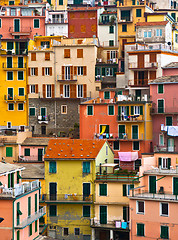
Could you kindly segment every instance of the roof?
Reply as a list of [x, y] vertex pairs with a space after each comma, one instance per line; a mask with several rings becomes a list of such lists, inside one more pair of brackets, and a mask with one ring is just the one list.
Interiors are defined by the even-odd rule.
[[156, 79], [152, 80], [149, 80], [149, 84], [153, 84], [166, 83], [178, 83], [178, 75], [173, 75], [171, 76], [166, 76], [160, 77]]
[[22, 179], [44, 179], [45, 175], [44, 163], [35, 163], [31, 164], [28, 163], [24, 164], [17, 164], [20, 166], [26, 167], [25, 168], [24, 172], [23, 170], [21, 175], [22, 177]]
[[106, 140], [94, 139], [95, 140], [79, 139], [51, 139], [49, 142], [48, 147], [46, 151], [46, 153], [44, 157], [46, 159], [53, 159], [51, 158], [60, 159], [82, 159], [86, 158], [89, 159], [93, 158], [92, 159], [96, 158], [98, 154], [103, 146], [105, 144]]
[[24, 141], [21, 145], [24, 146], [28, 146], [26, 145], [31, 146], [36, 146], [34, 145], [39, 146], [47, 146], [49, 141], [51, 138], [41, 137], [32, 137], [30, 138], [26, 138]]
[[173, 62], [171, 63], [170, 63], [166, 65], [163, 67], [162, 66], [163, 69], [170, 68], [178, 68], [178, 62]]
[[7, 172], [11, 172], [19, 170], [23, 170], [25, 168], [23, 166], [19, 166], [15, 164], [6, 163], [0, 162], [0, 175], [3, 175], [7, 173]]
[[136, 26], [155, 26], [160, 25], [158, 26], [162, 25], [165, 25], [169, 22], [167, 21], [161, 21], [159, 22], [138, 22], [137, 21]]

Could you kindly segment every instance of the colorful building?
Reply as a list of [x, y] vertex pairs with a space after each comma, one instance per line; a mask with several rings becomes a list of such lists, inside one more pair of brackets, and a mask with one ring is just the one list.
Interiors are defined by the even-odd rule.
[[[128, 90], [120, 89], [111, 89], [107, 88], [109, 89], [104, 89], [99, 92], [100, 96], [96, 99], [87, 101], [80, 104], [80, 138], [87, 139], [102, 138], [106, 138], [112, 147], [115, 153], [115, 159], [116, 161], [120, 160], [121, 167], [126, 168], [133, 169], [135, 166], [135, 161], [140, 158], [142, 152], [148, 152], [152, 151], [152, 122], [150, 112], [151, 107], [151, 103], [148, 99], [145, 100], [129, 97]], [[129, 152], [127, 156], [123, 153]], [[128, 161], [124, 159], [128, 156]], [[122, 154], [119, 157], [118, 154]]]
[[153, 155], [143, 155], [142, 161], [142, 165], [140, 168], [139, 178], [140, 180], [140, 184], [139, 188], [134, 188], [129, 196], [130, 200], [129, 202], [130, 208], [131, 227], [130, 236], [131, 240], [139, 240], [144, 238], [149, 239], [176, 239], [178, 234], [177, 220], [177, 216], [176, 214], [178, 206], [177, 200], [178, 188], [177, 182], [178, 182], [177, 155], [176, 151], [171, 153], [156, 153]]
[[0, 190], [0, 210], [1, 216], [4, 220], [1, 222], [1, 226], [0, 230], [1, 238], [3, 240], [10, 239], [14, 239], [18, 240], [23, 239], [27, 239], [31, 240], [39, 236], [39, 218], [46, 214], [46, 210], [45, 207], [39, 208], [39, 194], [40, 186], [38, 180], [31, 182], [21, 183], [21, 172], [25, 168], [13, 164], [5, 163], [0, 162], [0, 181], [1, 185]]
[[114, 156], [112, 151], [106, 140], [95, 140], [63, 139], [50, 139], [45, 156], [45, 175], [46, 195], [44, 195], [44, 199], [47, 206], [47, 210], [48, 236], [56, 238], [80, 239], [87, 240], [91, 238], [90, 218], [94, 217], [95, 186], [96, 172], [100, 172], [100, 164], [107, 162], [112, 164], [114, 160]]

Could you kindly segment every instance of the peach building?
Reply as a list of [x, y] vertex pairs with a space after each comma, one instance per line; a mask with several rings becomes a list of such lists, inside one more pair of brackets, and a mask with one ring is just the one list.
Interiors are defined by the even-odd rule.
[[143, 239], [144, 236], [146, 240], [147, 239], [169, 239], [176, 240], [178, 235], [177, 217], [178, 203], [177, 199], [178, 191], [178, 170], [177, 159], [178, 155], [176, 152], [172, 153], [163, 153], [156, 153], [153, 155], [144, 155], [142, 159], [142, 167], [140, 167], [140, 177], [139, 175], [140, 183], [140, 187], [132, 189], [132, 194], [130, 194], [130, 213], [131, 223], [130, 240], [136, 240]]
[[45, 215], [46, 211], [45, 207], [39, 209], [39, 191], [40, 189], [39, 180], [34, 181], [30, 182], [21, 183], [21, 171], [26, 168], [12, 164], [0, 162], [0, 217], [3, 220], [0, 224], [0, 232], [1, 240], [7, 240], [11, 239], [18, 240], [23, 239], [27, 240], [37, 239], [39, 235], [39, 218]]

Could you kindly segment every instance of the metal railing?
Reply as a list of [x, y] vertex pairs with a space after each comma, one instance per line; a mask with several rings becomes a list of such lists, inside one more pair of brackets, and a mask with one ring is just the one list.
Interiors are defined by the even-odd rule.
[[177, 113], [178, 115], [178, 107], [176, 106], [174, 107], [152, 107], [151, 110], [151, 114], [156, 114], [159, 113], [157, 114], [162, 113], [172, 113], [173, 114]]
[[137, 68], [141, 69], [142, 68], [155, 68], [153, 69], [158, 68], [158, 63], [156, 62], [145, 62], [141, 64], [144, 64], [140, 66], [138, 63], [139, 62], [130, 62], [128, 65], [128, 66], [131, 70], [133, 67], [133, 69]]
[[29, 225], [38, 219], [46, 214], [46, 206], [45, 206], [41, 208], [33, 214], [22, 220], [18, 225], [16, 224], [15, 228], [23, 228]]
[[138, 176], [133, 175], [133, 173], [129, 173], [129, 172], [127, 173], [112, 173], [100, 174], [96, 174], [96, 180], [113, 181], [113, 180], [118, 181], [131, 181], [139, 178], [138, 177]]
[[17, 95], [13, 96], [9, 95], [4, 95], [4, 100], [7, 101], [26, 101], [27, 100], [27, 96], [26, 95], [22, 96], [15, 96]]
[[[16, 32], [25, 34], [23, 33], [27, 33], [30, 34], [32, 31], [31, 27], [22, 27], [18, 29], [13, 28], [15, 27], [10, 27], [9, 30], [10, 33], [15, 33]], [[20, 31], [17, 31], [18, 30]]]
[[18, 158], [18, 162], [42, 162], [44, 161], [43, 156], [41, 156], [42, 160], [40, 161], [38, 159], [38, 155], [33, 155], [29, 156], [19, 156]]
[[144, 116], [143, 115], [139, 115], [138, 117], [138, 115], [132, 116], [127, 116], [117, 115], [117, 121], [119, 121], [123, 122], [121, 121], [126, 122], [124, 121], [129, 122], [129, 121], [132, 122], [143, 122], [144, 120]]
[[144, 51], [142, 50], [146, 51], [155, 50], [170, 51], [177, 52], [178, 50], [177, 48], [172, 48], [174, 47], [167, 45], [169, 44], [156, 44], [150, 45], [152, 44], [147, 45], [143, 45], [137, 44], [135, 45], [130, 46], [126, 49], [129, 51]]
[[40, 200], [43, 201], [49, 201], [66, 202], [92, 202], [93, 200], [93, 195], [90, 194], [89, 196], [79, 195], [74, 193], [74, 194], [46, 194], [41, 195]]
[[26, 63], [19, 64], [17, 63], [8, 64], [5, 62], [3, 63], [2, 64], [2, 68], [26, 68]]
[[94, 218], [92, 219], [91, 220], [91, 226], [97, 226], [104, 225], [105, 228], [108, 228], [106, 227], [110, 228], [112, 227], [113, 229], [114, 225], [117, 229], [123, 229], [127, 231], [129, 230], [129, 222], [125, 222], [122, 218], [122, 222], [121, 220], [111, 220], [110, 222], [108, 219], [106, 223], [102, 223], [101, 220], [99, 220], [95, 218]]
[[128, 85], [131, 86], [148, 86], [148, 79], [139, 79], [135, 80], [129, 80]]
[[154, 146], [154, 150], [153, 148], [154, 152], [176, 152], [176, 145], [172, 146]]
[[50, 115], [44, 115], [46, 116], [39, 115], [41, 116], [37, 116], [37, 118], [38, 122], [45, 121], [46, 122], [50, 121]]
[[[77, 81], [77, 77], [79, 76], [76, 75], [71, 75], [73, 74], [67, 75], [63, 74], [65, 75], [57, 75], [57, 81]], [[82, 77], [84, 76], [82, 75], [78, 75]]]
[[66, 18], [61, 18], [59, 19], [51, 19], [53, 20], [49, 19], [44, 23], [51, 24], [59, 24], [68, 23], [68, 19]]

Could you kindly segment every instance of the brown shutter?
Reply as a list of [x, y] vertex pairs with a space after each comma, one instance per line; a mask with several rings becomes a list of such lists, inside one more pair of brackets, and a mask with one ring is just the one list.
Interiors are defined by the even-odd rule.
[[44, 67], [42, 67], [42, 76], [44, 76]]
[[137, 85], [137, 73], [138, 72], [134, 71], [134, 85]]
[[64, 80], [64, 68], [66, 67], [62, 66], [62, 80]]
[[83, 84], [83, 90], [84, 88], [83, 92], [84, 90], [84, 98], [88, 97], [87, 96], [87, 85], [85, 84]]
[[87, 67], [85, 65], [83, 68], [83, 75], [86, 76], [87, 74]]
[[64, 49], [64, 58], [70, 58], [70, 49]]
[[77, 68], [78, 67], [74, 66], [74, 75], [77, 75]]
[[137, 60], [137, 64], [138, 68], [144, 68], [144, 54], [139, 54], [136, 56], [138, 56]]
[[38, 76], [38, 68], [35, 68], [35, 76]]
[[50, 67], [49, 70], [49, 75], [52, 76], [52, 67]]
[[70, 97], [72, 98], [76, 98], [76, 85], [75, 84], [71, 84], [70, 87]]
[[83, 49], [77, 49], [77, 58], [83, 58]]
[[29, 94], [29, 85], [27, 85], [27, 94]]
[[45, 60], [50, 60], [50, 54], [51, 53], [47, 52], [45, 54]]
[[63, 84], [60, 84], [60, 95], [63, 95]]
[[150, 63], [154, 62], [158, 62], [156, 60], [156, 53], [150, 53]]
[[111, 59], [110, 58], [110, 51], [107, 51], [107, 60]]
[[73, 66], [70, 66], [71, 78], [72, 81], [73, 79]]
[[150, 71], [150, 80], [152, 80], [156, 79], [156, 71]]
[[38, 84], [36, 84], [35, 87], [35, 93], [38, 93]]
[[116, 58], [118, 58], [118, 51], [116, 51]]
[[56, 97], [55, 96], [54, 91], [54, 87], [55, 87], [53, 83], [52, 85], [52, 98]]
[[31, 53], [31, 61], [36, 61], [36, 53]]
[[43, 98], [46, 98], [46, 86], [47, 85], [43, 84]]
[[32, 68], [28, 68], [28, 76], [32, 75], [30, 74], [31, 72], [30, 73], [31, 69]]

